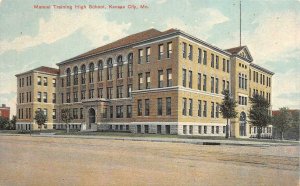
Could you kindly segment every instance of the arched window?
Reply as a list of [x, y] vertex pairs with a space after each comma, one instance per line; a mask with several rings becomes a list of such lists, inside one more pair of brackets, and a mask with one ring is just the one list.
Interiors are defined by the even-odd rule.
[[109, 58], [107, 61], [107, 80], [112, 80], [113, 72], [112, 71], [113, 67], [112, 58]]
[[98, 81], [103, 81], [103, 62], [101, 59], [98, 63]]
[[117, 78], [123, 78], [123, 66], [122, 55], [120, 55], [119, 57], [118, 55], [117, 62], [118, 63], [117, 70]]
[[67, 85], [68, 86], [70, 86], [71, 82], [71, 71], [69, 67], [66, 71], [67, 75], [67, 81], [66, 79]]
[[89, 83], [93, 83], [93, 79], [94, 69], [94, 63], [90, 63], [89, 66]]
[[78, 68], [76, 65], [73, 69], [74, 75], [74, 79], [73, 82], [74, 80], [74, 85], [78, 85]]
[[86, 76], [86, 66], [83, 64], [81, 67], [81, 84], [85, 84]]
[[131, 77], [133, 74], [133, 53], [129, 53], [128, 56], [128, 77]]

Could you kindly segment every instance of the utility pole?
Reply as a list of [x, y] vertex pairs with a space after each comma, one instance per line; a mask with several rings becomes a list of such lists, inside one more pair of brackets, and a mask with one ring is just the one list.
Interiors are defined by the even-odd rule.
[[241, 0], [240, 1], [240, 47], [241, 45]]

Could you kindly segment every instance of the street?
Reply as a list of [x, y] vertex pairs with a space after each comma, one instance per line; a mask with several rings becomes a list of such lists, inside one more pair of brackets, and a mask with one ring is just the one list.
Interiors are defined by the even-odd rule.
[[268, 147], [242, 146], [209, 146], [179, 143], [130, 141], [91, 139], [18, 136], [10, 136], [0, 135], [0, 185], [290, 185], [288, 186], [299, 185], [299, 146], [272, 146]]

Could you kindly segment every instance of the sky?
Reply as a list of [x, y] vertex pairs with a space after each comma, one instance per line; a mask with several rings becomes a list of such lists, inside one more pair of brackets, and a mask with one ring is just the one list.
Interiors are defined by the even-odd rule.
[[[55, 64], [128, 35], [153, 28], [163, 31], [170, 28], [177, 28], [218, 47], [224, 49], [239, 46], [239, 0], [100, 0], [87, 0], [83, 1], [77, 0], [21, 0], [0, 0], [0, 103], [11, 107], [11, 115], [15, 115], [17, 85], [16, 74], [41, 66], [57, 67]], [[247, 45], [254, 59], [254, 63], [273, 71], [272, 108], [277, 109], [285, 106], [291, 109], [300, 109], [300, 79], [299, 75], [300, 69], [300, 0], [242, 0], [242, 45]], [[147, 9], [89, 9], [88, 5], [123, 5], [127, 7], [131, 5], [148, 5]], [[72, 9], [33, 9], [34, 5], [72, 5]], [[87, 9], [75, 9], [75, 5], [85, 5]]]

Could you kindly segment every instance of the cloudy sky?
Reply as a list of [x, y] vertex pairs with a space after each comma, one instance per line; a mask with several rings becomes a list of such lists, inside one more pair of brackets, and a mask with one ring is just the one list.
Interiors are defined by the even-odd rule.
[[[63, 0], [51, 1], [39, 0], [0, 0], [0, 103], [4, 103], [12, 108], [12, 114], [15, 114], [16, 94], [16, 81], [15, 74], [41, 66], [56, 67], [56, 63], [72, 57], [125, 36], [151, 28], [155, 28], [162, 31], [171, 28], [178, 28], [199, 38], [224, 49], [239, 46], [239, 0], [125, 0], [117, 0], [85, 1], [75, 0], [71, 1]], [[299, 75], [300, 69], [300, 12], [300, 0], [242, 0], [242, 45], [247, 45], [254, 59], [254, 63], [269, 69], [275, 73], [273, 80], [273, 92], [272, 96], [274, 109], [284, 106], [291, 108], [300, 108], [300, 79]], [[127, 9], [102, 9], [94, 10], [88, 9], [78, 10], [74, 9], [74, 5], [132, 5], [144, 4], [150, 8], [137, 10]], [[73, 5], [73, 9], [50, 9], [42, 10], [34, 9], [33, 5]]]

